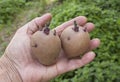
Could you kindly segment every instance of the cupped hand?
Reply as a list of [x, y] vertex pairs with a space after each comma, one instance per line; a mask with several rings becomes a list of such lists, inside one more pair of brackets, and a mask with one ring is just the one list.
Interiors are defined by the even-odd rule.
[[[100, 42], [99, 39], [92, 39], [90, 43], [90, 51], [85, 54], [84, 55], [82, 58], [72, 59], [68, 59], [65, 55], [64, 51], [61, 51], [57, 62], [56, 63], [56, 64], [49, 66], [45, 66], [41, 64], [35, 59], [34, 59], [32, 54], [31, 53], [30, 38], [36, 31], [44, 26], [47, 22], [51, 20], [51, 14], [48, 13], [40, 17], [38, 17], [34, 19], [19, 29], [17, 31], [10, 43], [6, 49], [4, 55], [6, 57], [10, 60], [11, 60], [14, 65], [17, 69], [23, 81], [24, 82], [46, 82], [55, 77], [61, 74], [69, 71], [72, 70], [79, 68], [89, 63], [95, 58], [95, 53], [91, 51], [99, 46]], [[89, 32], [91, 32], [94, 28], [94, 24], [92, 23], [87, 23], [87, 18], [83, 16], [79, 16], [71, 20], [66, 22], [55, 28], [57, 33], [60, 35], [63, 30], [67, 27], [73, 24], [73, 21], [76, 20], [79, 25], [85, 26], [87, 27]]]

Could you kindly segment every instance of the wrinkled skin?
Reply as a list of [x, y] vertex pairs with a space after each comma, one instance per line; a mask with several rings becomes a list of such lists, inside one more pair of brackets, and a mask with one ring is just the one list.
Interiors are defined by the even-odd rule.
[[[90, 46], [90, 51], [83, 55], [85, 56], [81, 57], [83, 58], [71, 59], [70, 60], [65, 56], [64, 51], [61, 51], [58, 60], [55, 65], [49, 66], [45, 66], [41, 64], [37, 61], [33, 57], [31, 53], [30, 40], [31, 35], [38, 30], [38, 25], [40, 29], [46, 22], [51, 20], [51, 14], [48, 13], [40, 17], [38, 17], [34, 19], [19, 29], [17, 31], [10, 43], [6, 49], [5, 52], [3, 56], [3, 59], [5, 56], [7, 60], [11, 60], [7, 62], [13, 63], [12, 64], [14, 68], [15, 66], [15, 68], [17, 72], [13, 73], [19, 75], [23, 82], [46, 82], [61, 74], [77, 68], [79, 68], [91, 62], [95, 57], [95, 53], [91, 51], [92, 50], [99, 46], [100, 41], [98, 40], [100, 39], [95, 39], [91, 40]], [[89, 32], [93, 30], [94, 26], [94, 24], [92, 23], [86, 23], [87, 21], [86, 17], [80, 16], [69, 21], [64, 23], [56, 28], [55, 28], [58, 34], [60, 35], [63, 30], [68, 26], [72, 25], [74, 20], [76, 20], [79, 25], [87, 26]], [[15, 82], [15, 79], [19, 79], [17, 78], [10, 78], [14, 81], [11, 82]], [[13, 70], [12, 68], [11, 70]], [[2, 68], [2, 65], [1, 66]], [[7, 70], [7, 67], [6, 68]]]

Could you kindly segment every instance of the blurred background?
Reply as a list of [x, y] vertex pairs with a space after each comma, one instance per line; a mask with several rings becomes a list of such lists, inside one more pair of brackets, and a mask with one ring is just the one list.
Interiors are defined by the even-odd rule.
[[90, 33], [91, 38], [100, 38], [101, 42], [101, 43], [100, 47], [94, 50], [97, 56], [96, 57], [94, 61], [79, 69], [77, 69], [61, 75], [50, 81], [53, 82], [120, 82], [120, 0], [0, 0], [0, 55], [2, 55], [3, 54], [6, 47], [15, 33], [18, 28], [19, 28], [34, 18], [43, 15], [43, 14], [48, 12], [52, 13], [53, 18], [50, 25], [51, 29], [54, 28], [59, 25], [66, 21], [78, 16], [82, 15], [87, 17], [89, 22], [93, 22], [95, 24], [96, 28], [92, 33]]

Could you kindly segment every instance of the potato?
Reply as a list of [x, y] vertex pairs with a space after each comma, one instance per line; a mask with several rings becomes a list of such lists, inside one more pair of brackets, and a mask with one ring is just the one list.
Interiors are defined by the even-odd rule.
[[83, 54], [88, 51], [90, 44], [90, 37], [88, 31], [87, 33], [87, 28], [83, 28], [83, 27], [77, 25], [75, 20], [74, 25], [68, 27], [62, 32], [61, 37], [60, 37], [62, 42], [62, 46], [64, 51], [68, 57], [69, 58], [71, 58], [79, 56]]
[[51, 65], [55, 63], [57, 59], [57, 58], [59, 55], [61, 48], [61, 42], [59, 36], [57, 35], [55, 30], [53, 31], [52, 31], [47, 27], [45, 27], [42, 31], [38, 31], [32, 35], [31, 40], [31, 44], [32, 48], [31, 48], [33, 56], [42, 64], [45, 65]]

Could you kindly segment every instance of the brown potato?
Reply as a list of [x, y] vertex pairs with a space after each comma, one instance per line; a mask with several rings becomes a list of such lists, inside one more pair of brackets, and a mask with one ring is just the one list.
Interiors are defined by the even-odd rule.
[[87, 28], [84, 28], [80, 26], [77, 26], [76, 22], [74, 22], [74, 25], [67, 27], [62, 33], [60, 39], [61, 37], [62, 45], [63, 49], [68, 57], [69, 58], [71, 58], [79, 56], [83, 54], [88, 51], [90, 44], [90, 37], [88, 31], [87, 33]]
[[47, 65], [51, 65], [55, 63], [58, 56], [60, 52], [61, 48], [61, 42], [59, 37], [56, 33], [55, 31], [50, 31], [50, 29], [49, 28], [45, 28], [41, 31], [38, 31], [32, 35], [31, 39], [32, 53], [37, 60], [38, 58], [38, 61], [42, 64]]

